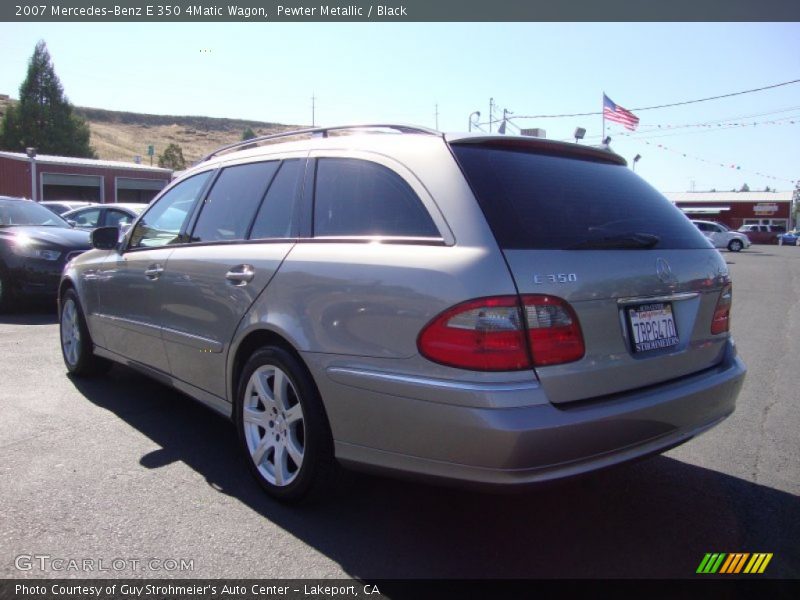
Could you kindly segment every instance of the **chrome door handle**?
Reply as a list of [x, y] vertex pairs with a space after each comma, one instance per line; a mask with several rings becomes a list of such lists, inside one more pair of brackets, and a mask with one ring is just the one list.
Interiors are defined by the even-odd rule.
[[244, 264], [234, 267], [226, 273], [226, 279], [234, 285], [243, 286], [252, 281], [255, 275], [255, 270], [253, 266], [248, 264]]
[[151, 264], [144, 272], [145, 276], [149, 279], [154, 280], [158, 279], [163, 272], [165, 268], [161, 265], [156, 263], [157, 264]]

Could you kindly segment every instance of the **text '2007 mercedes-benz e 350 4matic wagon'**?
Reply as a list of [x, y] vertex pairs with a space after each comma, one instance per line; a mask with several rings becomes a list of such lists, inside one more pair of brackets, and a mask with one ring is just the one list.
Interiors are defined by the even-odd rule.
[[234, 420], [249, 468], [268, 493], [285, 501], [319, 494], [332, 479], [338, 465], [502, 488], [574, 475], [671, 448], [712, 427], [731, 413], [746, 373], [729, 332], [732, 290], [726, 262], [691, 222], [609, 150], [532, 138], [442, 133], [409, 126], [377, 125], [307, 130], [251, 140], [219, 150], [183, 174], [157, 197], [120, 241], [114, 227], [93, 231], [93, 248], [67, 265], [60, 287], [61, 342], [67, 369], [77, 375], [91, 374], [114, 360], [155, 376]]

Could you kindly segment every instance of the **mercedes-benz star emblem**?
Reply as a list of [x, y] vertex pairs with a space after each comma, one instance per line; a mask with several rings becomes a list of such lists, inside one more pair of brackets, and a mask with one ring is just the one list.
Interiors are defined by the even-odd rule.
[[656, 273], [660, 281], [667, 284], [673, 281], [674, 277], [671, 268], [669, 264], [666, 260], [662, 258], [658, 258], [656, 261]]

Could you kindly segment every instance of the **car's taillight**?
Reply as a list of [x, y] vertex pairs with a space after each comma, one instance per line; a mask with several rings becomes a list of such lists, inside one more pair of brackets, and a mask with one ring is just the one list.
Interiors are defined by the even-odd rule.
[[542, 366], [560, 364], [574, 361], [582, 358], [585, 352], [585, 347], [578, 319], [570, 305], [560, 298], [542, 295], [527, 295], [522, 297], [528, 329], [528, 337], [534, 366]]
[[711, 330], [711, 334], [721, 334], [729, 331], [730, 327], [730, 314], [732, 303], [732, 286], [729, 284], [722, 290], [715, 309], [712, 321]]
[[510, 371], [574, 361], [584, 355], [584, 344], [577, 318], [567, 303], [560, 299], [548, 296], [528, 295], [523, 297], [507, 296], [478, 299], [462, 303], [445, 311], [432, 320], [421, 332], [418, 339], [419, 352], [428, 359], [450, 366], [472, 370], [493, 371]]
[[518, 298], [514, 296], [503, 296], [469, 301], [456, 305], [437, 316], [423, 329], [418, 338], [418, 347], [422, 355], [431, 360], [447, 365], [466, 369], [492, 371], [506, 371], [530, 368], [530, 361], [524, 336]]

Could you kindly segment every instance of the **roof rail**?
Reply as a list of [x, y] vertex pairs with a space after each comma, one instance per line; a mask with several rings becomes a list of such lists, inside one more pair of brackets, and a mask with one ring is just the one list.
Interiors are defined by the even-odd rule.
[[419, 126], [399, 124], [381, 123], [377, 124], [362, 124], [300, 129], [252, 138], [221, 147], [200, 159], [198, 164], [206, 161], [218, 155], [241, 148], [256, 145], [262, 142], [288, 137], [292, 137], [306, 135], [310, 136], [329, 137], [329, 132], [340, 131], [368, 131], [374, 129], [392, 129], [399, 133], [408, 134], [420, 133], [431, 135], [443, 135], [439, 131]]

